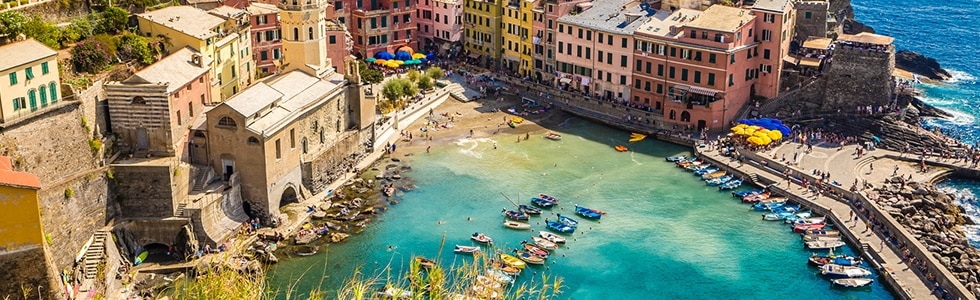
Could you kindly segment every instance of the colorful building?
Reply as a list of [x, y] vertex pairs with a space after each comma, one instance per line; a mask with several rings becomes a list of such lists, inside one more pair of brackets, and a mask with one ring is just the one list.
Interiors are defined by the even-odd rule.
[[245, 10], [229, 6], [220, 6], [207, 12], [226, 21], [220, 27], [221, 32], [233, 32], [237, 34], [237, 40], [239, 47], [237, 47], [237, 53], [232, 49], [232, 54], [238, 57], [234, 60], [238, 65], [238, 70], [233, 72], [238, 74], [238, 82], [239, 90], [252, 84], [256, 73], [254, 68], [255, 64], [252, 49], [251, 19]]
[[413, 47], [417, 45], [417, 22], [415, 18], [416, 12], [415, 0], [346, 0], [334, 2], [338, 17], [344, 22], [353, 39], [353, 52], [362, 57], [372, 57], [375, 53], [383, 51], [393, 52], [403, 46]]
[[8, 124], [40, 113], [60, 100], [60, 79], [56, 52], [44, 45], [32, 39], [29, 39], [0, 46], [0, 64], [0, 74], [5, 75], [6, 79], [0, 83], [0, 124]]
[[248, 24], [238, 24], [236, 19], [227, 21], [200, 9], [187, 6], [174, 6], [137, 15], [140, 31], [147, 36], [167, 36], [170, 42], [166, 46], [168, 51], [174, 51], [185, 47], [189, 47], [215, 61], [212, 67], [210, 76], [212, 80], [211, 85], [214, 101], [222, 101], [237, 93], [252, 80], [252, 72], [243, 73], [241, 69], [243, 65], [248, 67], [249, 63], [240, 63], [244, 60], [251, 61], [251, 53], [248, 49], [251, 43], [247, 36], [243, 37], [238, 34], [239, 31], [247, 32]]
[[[129, 153], [145, 152], [158, 157], [176, 157], [185, 162], [191, 162], [193, 158], [206, 161], [205, 157], [195, 157], [189, 149], [188, 138], [188, 127], [204, 115], [205, 106], [211, 104], [210, 79], [210, 71], [213, 60], [187, 47], [177, 51], [120, 82], [110, 82], [105, 85], [113, 134], [118, 134], [121, 138], [120, 148]], [[200, 156], [205, 153], [196, 153]]]
[[464, 34], [465, 38], [464, 49], [469, 59], [472, 59], [477, 65], [490, 68], [491, 67], [498, 68], [500, 65], [500, 60], [502, 52], [502, 22], [503, 0], [464, 0]]
[[43, 247], [45, 243], [40, 215], [38, 192], [42, 188], [38, 177], [33, 174], [13, 171], [11, 158], [6, 156], [0, 156], [0, 201], [3, 205], [0, 211], [0, 254], [18, 250]]
[[539, 82], [549, 83], [555, 82], [556, 78], [555, 66], [557, 62], [556, 59], [557, 36], [558, 20], [563, 17], [571, 13], [578, 13], [584, 8], [590, 7], [593, 4], [588, 0], [575, 0], [567, 1], [545, 0], [537, 2], [542, 12], [535, 11], [536, 15], [540, 13], [545, 16], [540, 22], [536, 21], [532, 21], [532, 28], [534, 35], [532, 42], [535, 46], [535, 50], [532, 55], [533, 60], [532, 65], [533, 73], [532, 77]]
[[[321, 77], [330, 72], [344, 72], [344, 58], [351, 53], [350, 43], [350, 37], [344, 27], [336, 17], [335, 10], [331, 9], [331, 5], [325, 0], [311, 0], [304, 3], [296, 1], [278, 3], [280, 25], [282, 32], [283, 58], [279, 67], [280, 73], [297, 69], [303, 70], [317, 77]], [[287, 45], [292, 46], [288, 48], [296, 52], [292, 54], [287, 49]]]
[[251, 20], [251, 27], [253, 59], [256, 63], [257, 74], [261, 77], [276, 73], [279, 67], [274, 62], [282, 57], [282, 35], [278, 13], [278, 8], [274, 5], [255, 2], [243, 8], [248, 13]]
[[501, 59], [501, 68], [517, 74], [526, 75], [530, 72], [531, 67], [532, 51], [532, 23], [534, 16], [533, 9], [535, 6], [534, 0], [509, 0], [507, 4], [502, 7], [502, 24], [501, 35], [503, 39], [501, 43], [503, 53]]
[[558, 20], [556, 67], [559, 78], [557, 83], [566, 88], [578, 90], [607, 99], [623, 101], [630, 99], [633, 63], [633, 32], [658, 12], [648, 4], [633, 0], [615, 0], [590, 7], [586, 6], [582, 13], [565, 15]]

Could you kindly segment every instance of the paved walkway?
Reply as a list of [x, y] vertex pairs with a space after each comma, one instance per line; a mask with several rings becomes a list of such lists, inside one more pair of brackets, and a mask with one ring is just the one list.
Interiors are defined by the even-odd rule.
[[[912, 299], [933, 299], [937, 298], [932, 292], [930, 287], [913, 272], [909, 265], [902, 261], [900, 253], [894, 247], [885, 247], [887, 243], [882, 242], [881, 237], [868, 229], [864, 223], [853, 221], [850, 215], [852, 209], [849, 205], [826, 196], [816, 196], [796, 183], [787, 188], [786, 180], [749, 162], [739, 167], [728, 157], [721, 156], [717, 151], [707, 151], [700, 154], [719, 162], [726, 163], [744, 173], [753, 174], [768, 181], [777, 183], [775, 188], [792, 193], [832, 212], [840, 220], [846, 220], [842, 229], [851, 231], [861, 245], [865, 245], [869, 251], [875, 251], [881, 259], [880, 263], [882, 267], [898, 284]], [[845, 179], [846, 174], [841, 174], [841, 179]], [[817, 160], [813, 159], [813, 164], [819, 164]], [[846, 168], [848, 166], [834, 166], [842, 168]], [[824, 153], [815, 151], [812, 153]]]

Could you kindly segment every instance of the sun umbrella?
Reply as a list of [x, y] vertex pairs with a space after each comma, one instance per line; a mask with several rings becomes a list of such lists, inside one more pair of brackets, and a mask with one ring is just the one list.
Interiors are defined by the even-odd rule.
[[405, 61], [401, 60], [393, 60], [391, 61], [400, 66], [405, 64]]
[[425, 54], [421, 53], [414, 53], [412, 56], [413, 60], [414, 59], [426, 58], [427, 56]]
[[776, 130], [771, 130], [766, 134], [774, 141], [776, 141], [782, 139], [782, 134], [780, 131]]
[[414, 50], [411, 47], [407, 46], [403, 46], [397, 49], [398, 52], [403, 52], [401, 51], [407, 52], [411, 55], [412, 54], [414, 54]]
[[745, 135], [745, 128], [735, 127], [733, 128], [732, 129], [732, 133], [736, 134], [737, 135]]
[[768, 136], [762, 135], [764, 136], [759, 136], [762, 142], [762, 145], [767, 145], [771, 143], [773, 141]]
[[375, 53], [374, 57], [377, 59], [389, 60], [395, 57], [392, 54], [385, 51], [383, 51], [381, 52]]
[[378, 59], [374, 61], [375, 64], [380, 65], [385, 65], [387, 61], [387, 60], [382, 59]]
[[395, 59], [402, 60], [412, 60], [411, 53], [404, 51], [399, 51], [395, 53]]
[[366, 61], [364, 62], [371, 63], [377, 60], [377, 59], [373, 57], [370, 57], [364, 60]]
[[762, 145], [762, 141], [761, 138], [754, 136], [750, 137], [746, 140], [746, 141], [752, 144], [757, 145]]

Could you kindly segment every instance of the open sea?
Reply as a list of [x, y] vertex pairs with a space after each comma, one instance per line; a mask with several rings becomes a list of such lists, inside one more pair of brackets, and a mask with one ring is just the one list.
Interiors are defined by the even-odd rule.
[[[315, 256], [282, 261], [269, 271], [269, 283], [277, 290], [307, 291], [320, 287], [332, 298], [334, 291], [358, 268], [370, 276], [389, 264], [395, 272], [405, 272], [413, 254], [431, 258], [448, 267], [473, 258], [452, 253], [453, 244], [473, 245], [469, 238], [473, 232], [483, 232], [494, 238], [498, 248], [516, 248], [522, 240], [529, 240], [532, 232], [502, 228], [501, 207], [515, 208], [502, 194], [527, 205], [531, 196], [546, 192], [561, 199], [560, 207], [544, 214], [563, 213], [572, 216], [575, 203], [609, 212], [598, 222], [580, 219], [579, 228], [549, 260], [547, 267], [529, 266], [519, 280], [539, 280], [542, 273], [563, 277], [564, 287], [560, 299], [892, 299], [891, 293], [878, 281], [869, 287], [851, 290], [835, 288], [806, 262], [812, 251], [806, 250], [799, 236], [782, 222], [761, 221], [761, 215], [727, 193], [706, 185], [697, 177], [665, 161], [664, 157], [688, 152], [685, 148], [650, 139], [629, 145], [632, 151], [619, 154], [611, 146], [625, 142], [630, 133], [572, 118], [561, 131], [565, 139], [558, 141], [546, 140], [539, 131], [528, 141], [515, 142], [509, 135], [496, 136], [499, 148], [494, 150], [490, 139], [462, 140], [453, 145], [433, 149], [431, 154], [417, 154], [411, 163], [413, 170], [407, 174], [417, 181], [418, 189], [400, 195], [400, 201], [360, 233], [341, 243], [324, 247]], [[542, 217], [531, 217], [534, 230], [545, 230]], [[837, 254], [851, 252], [845, 248]]]
[[[877, 33], [893, 36], [898, 49], [909, 49], [938, 60], [942, 67], [953, 75], [952, 79], [942, 83], [918, 85], [924, 93], [923, 100], [952, 114], [951, 119], [931, 119], [924, 122], [925, 126], [952, 129], [955, 135], [961, 135], [965, 143], [972, 144], [980, 142], [980, 80], [980, 54], [980, 28], [974, 20], [980, 9], [980, 0], [954, 0], [921, 2], [911, 6], [908, 1], [890, 0], [852, 0], [856, 19], [874, 28]], [[949, 180], [940, 184], [941, 187], [957, 195], [960, 202], [975, 221], [980, 222], [980, 209], [976, 195], [980, 195], [980, 183], [969, 180]], [[980, 247], [980, 227], [969, 226], [966, 233], [975, 247]]]

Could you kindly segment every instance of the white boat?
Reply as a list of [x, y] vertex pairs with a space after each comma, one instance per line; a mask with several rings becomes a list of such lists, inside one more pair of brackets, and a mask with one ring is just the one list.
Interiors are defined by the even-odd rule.
[[814, 250], [821, 250], [832, 249], [840, 247], [847, 245], [843, 241], [839, 240], [818, 240], [816, 241], [811, 241], [805, 242], [807, 248]]
[[561, 140], [562, 138], [563, 137], [559, 134], [551, 132], [550, 132], [546, 134], [545, 133], [545, 137], [552, 140]]
[[860, 267], [844, 266], [833, 264], [828, 264], [820, 266], [821, 274], [824, 276], [831, 278], [856, 278], [870, 276], [872, 273], [868, 270]]
[[550, 232], [544, 231], [539, 231], [539, 233], [540, 237], [544, 238], [550, 241], [558, 244], [562, 244], [566, 242], [568, 240], [564, 237]]
[[471, 254], [482, 251], [480, 250], [482, 249], [478, 246], [455, 245], [454, 251], [455, 253], [470, 254]]
[[831, 236], [811, 235], [803, 235], [803, 239], [805, 242], [822, 241], [840, 241], [842, 237], [838, 236]]
[[853, 288], [866, 286], [872, 283], [874, 280], [870, 278], [842, 278], [838, 279], [831, 280], [833, 284], [844, 287], [849, 287]]
[[513, 221], [509, 220], [505, 220], [503, 223], [504, 226], [509, 228], [521, 230], [526, 230], [531, 228], [530, 224], [526, 223]]
[[535, 245], [548, 250], [553, 250], [557, 249], [557, 244], [547, 239], [541, 237], [534, 236], [532, 239]]

